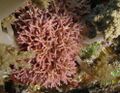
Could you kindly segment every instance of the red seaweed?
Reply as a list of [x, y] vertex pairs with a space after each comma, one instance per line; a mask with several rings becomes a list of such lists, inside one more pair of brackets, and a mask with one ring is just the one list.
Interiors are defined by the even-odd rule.
[[[68, 84], [72, 80], [76, 73], [77, 68], [75, 62], [75, 57], [78, 53], [81, 45], [82, 45], [82, 34], [81, 36], [82, 26], [78, 23], [74, 23], [72, 16], [71, 16], [66, 12], [68, 11], [64, 11], [61, 15], [57, 13], [52, 13], [48, 10], [42, 10], [32, 4], [28, 4], [26, 7], [21, 9], [16, 12], [17, 16], [17, 20], [12, 24], [17, 32], [16, 40], [22, 51], [36, 51], [36, 53], [37, 53], [35, 58], [28, 61], [32, 64], [32, 68], [27, 69], [25, 68], [18, 69], [14, 69], [12, 74], [15, 79], [25, 84], [32, 84], [37, 85], [35, 84], [42, 86], [46, 88], [56, 88], [62, 85], [63, 84]], [[27, 6], [27, 11], [26, 9]]]

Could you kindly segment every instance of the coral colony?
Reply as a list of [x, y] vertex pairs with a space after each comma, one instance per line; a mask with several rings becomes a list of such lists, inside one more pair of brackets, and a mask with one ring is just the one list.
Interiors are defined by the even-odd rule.
[[42, 10], [40, 9], [36, 6], [31, 3], [30, 3], [25, 6], [25, 7], [18, 10], [17, 10], [16, 14], [17, 20], [12, 24], [14, 28], [17, 32], [16, 33], [16, 40], [19, 46], [22, 51], [31, 51], [31, 50], [36, 52], [36, 57], [27, 61], [26, 62], [30, 63], [32, 67], [31, 68], [27, 68], [13, 69], [12, 75], [14, 79], [22, 83], [27, 84], [39, 85], [46, 88], [57, 88], [63, 84], [67, 85], [68, 84], [72, 81], [76, 73], [76, 71], [75, 56], [78, 54], [80, 46], [82, 45], [82, 35], [81, 37], [82, 26], [79, 24], [74, 22], [72, 16], [70, 16], [66, 11], [60, 12], [62, 13], [56, 12], [51, 12], [48, 10]]

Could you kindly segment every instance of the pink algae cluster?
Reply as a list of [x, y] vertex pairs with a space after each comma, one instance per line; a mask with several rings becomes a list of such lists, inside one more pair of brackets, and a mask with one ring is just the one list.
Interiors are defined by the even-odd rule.
[[36, 52], [36, 57], [33, 59], [31, 59], [27, 62], [32, 66], [31, 68], [27, 68], [13, 69], [13, 76], [16, 80], [25, 84], [28, 84], [39, 85], [46, 88], [57, 88], [63, 84], [69, 84], [76, 73], [76, 71], [75, 56], [78, 54], [80, 46], [82, 45], [82, 37], [81, 35], [82, 27], [80, 24], [73, 22], [73, 18], [65, 11], [60, 13], [53, 12], [55, 13], [48, 11], [50, 10], [42, 10], [32, 4], [28, 4], [28, 5], [21, 9], [16, 12], [17, 16], [17, 20], [12, 24], [14, 28], [16, 31], [16, 40], [21, 50], [26, 51], [31, 51], [31, 50]]

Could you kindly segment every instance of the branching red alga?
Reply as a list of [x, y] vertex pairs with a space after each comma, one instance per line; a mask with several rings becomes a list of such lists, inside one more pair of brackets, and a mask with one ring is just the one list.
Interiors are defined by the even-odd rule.
[[16, 36], [16, 40], [21, 50], [25, 51], [29, 51], [33, 50], [37, 53], [35, 58], [30, 60], [29, 62], [32, 66], [32, 68], [26, 69], [27, 68], [13, 69], [13, 77], [17, 80], [25, 84], [32, 84], [37, 85], [35, 84], [42, 86], [46, 88], [56, 88], [62, 85], [63, 84], [68, 84], [72, 79], [76, 73], [76, 71], [75, 56], [78, 54], [80, 46], [82, 45], [82, 35], [80, 34], [82, 30], [82, 26], [78, 23], [74, 23], [72, 16], [70, 16], [65, 10], [64, 12], [60, 14], [56, 13], [52, 13], [48, 10], [49, 11], [42, 10], [38, 8], [34, 5], [30, 4], [24, 7], [24, 8], [17, 11], [16, 14], [18, 14], [17, 19], [13, 24], [12, 24], [15, 29], [17, 34]]

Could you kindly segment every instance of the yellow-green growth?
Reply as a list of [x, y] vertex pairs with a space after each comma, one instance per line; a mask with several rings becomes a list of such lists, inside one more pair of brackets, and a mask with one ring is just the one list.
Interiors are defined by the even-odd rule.
[[0, 45], [0, 80], [1, 82], [4, 77], [5, 76], [9, 75], [11, 72], [10, 64], [11, 65], [13, 65], [17, 68], [22, 67], [26, 68], [30, 68], [32, 66], [24, 61], [26, 60], [24, 59], [30, 59], [34, 57], [35, 55], [35, 53], [33, 52], [25, 52], [19, 51], [19, 50], [7, 45], [1, 44]]
[[54, 1], [52, 0], [32, 0], [32, 2], [36, 4], [40, 7], [47, 9], [48, 8], [51, 1]]

